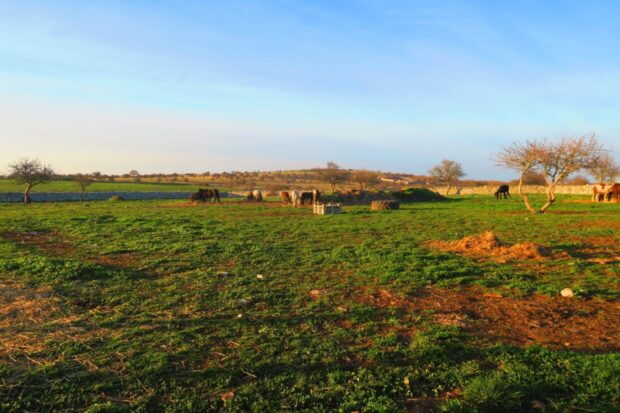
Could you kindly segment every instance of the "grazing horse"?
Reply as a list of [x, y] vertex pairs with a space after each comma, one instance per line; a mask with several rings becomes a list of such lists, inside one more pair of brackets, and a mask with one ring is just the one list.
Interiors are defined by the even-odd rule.
[[219, 190], [214, 188], [212, 191], [213, 201], [214, 202], [221, 203], [220, 198]]
[[321, 200], [321, 195], [319, 190], [317, 189], [315, 189], [312, 191], [313, 197], [312, 201], [314, 205], [315, 205], [319, 204]]
[[504, 199], [507, 199], [507, 197], [510, 197], [509, 189], [509, 185], [503, 184], [499, 186], [499, 187], [495, 192], [494, 194], [496, 199], [500, 199], [502, 196], [503, 194]]
[[293, 190], [289, 192], [292, 203], [294, 207], [295, 207], [299, 206], [300, 198], [300, 192], [297, 190]]
[[592, 201], [599, 202], [609, 202], [611, 201], [620, 202], [620, 184], [615, 183], [608, 186], [606, 184], [594, 185], [593, 188], [593, 192]]
[[281, 191], [280, 194], [282, 202], [283, 205], [287, 205], [292, 202], [291, 199], [291, 197], [288, 191]]
[[199, 201], [201, 202], [205, 202], [205, 198], [203, 193], [199, 191], [190, 194], [189, 199], [190, 202], [195, 202]]
[[616, 202], [620, 202], [620, 184], [616, 183], [615, 182], [605, 193], [605, 200], [609, 202], [613, 201]]
[[247, 201], [262, 202], [263, 200], [262, 192], [259, 190], [252, 190], [247, 196]]
[[594, 185], [592, 189], [593, 190], [592, 201], [599, 202], [601, 202], [605, 200], [606, 191], [605, 188], [605, 184], [601, 184], [600, 186], [598, 185]]
[[313, 202], [313, 192], [307, 191], [302, 191], [300, 194], [300, 204], [303, 205], [307, 203], [310, 204]]
[[211, 202], [220, 202], [219, 190], [215, 189], [198, 189], [198, 191], [190, 195], [189, 199], [190, 201]]

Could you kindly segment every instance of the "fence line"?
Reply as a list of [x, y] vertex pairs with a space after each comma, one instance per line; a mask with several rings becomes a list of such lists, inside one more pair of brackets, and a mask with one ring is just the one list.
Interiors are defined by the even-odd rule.
[[[126, 191], [109, 191], [105, 192], [85, 192], [83, 195], [85, 201], [104, 201], [115, 195], [121, 197], [126, 200], [146, 200], [169, 199], [188, 199], [191, 193], [190, 191], [176, 192], [148, 192]], [[80, 201], [80, 194], [77, 192], [34, 192], [29, 195], [32, 202], [57, 202]], [[23, 193], [15, 192], [0, 193], [0, 202], [6, 203], [17, 202], [23, 202]], [[221, 192], [220, 197], [225, 198], [237, 196], [225, 192]]]

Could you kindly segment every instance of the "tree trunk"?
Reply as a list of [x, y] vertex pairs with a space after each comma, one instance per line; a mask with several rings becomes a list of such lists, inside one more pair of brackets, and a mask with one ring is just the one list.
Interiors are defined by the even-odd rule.
[[540, 213], [544, 213], [555, 201], [555, 188], [556, 184], [555, 182], [549, 186], [547, 192], [547, 201], [540, 210]]
[[24, 193], [23, 202], [24, 204], [28, 204], [31, 202], [30, 197], [30, 191], [32, 187], [31, 185], [28, 185]]
[[80, 201], [83, 202], [84, 200], [83, 196], [84, 192], [84, 191], [83, 189], [80, 193]]
[[523, 193], [522, 188], [525, 172], [523, 172], [520, 177], [518, 187], [518, 194], [521, 196], [528, 211], [532, 213], [536, 213], [536, 211], [532, 206], [529, 200], [529, 199], [528, 195]]
[[447, 186], [446, 195], [448, 195], [450, 191], [451, 187], [451, 186], [450, 182], [447, 182]]

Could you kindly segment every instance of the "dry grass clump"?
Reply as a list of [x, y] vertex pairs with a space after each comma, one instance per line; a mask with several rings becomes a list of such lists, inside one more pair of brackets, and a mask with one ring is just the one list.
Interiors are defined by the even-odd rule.
[[471, 236], [455, 241], [434, 241], [430, 243], [431, 246], [443, 251], [459, 253], [465, 255], [480, 258], [488, 258], [500, 262], [506, 262], [514, 260], [527, 259], [542, 260], [551, 256], [552, 254], [551, 250], [535, 243], [529, 242], [515, 244], [511, 244], [501, 241], [492, 231], [488, 231], [476, 236]]

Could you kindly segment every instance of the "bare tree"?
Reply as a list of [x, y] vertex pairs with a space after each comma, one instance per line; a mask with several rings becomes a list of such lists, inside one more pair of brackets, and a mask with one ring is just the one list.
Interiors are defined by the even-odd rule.
[[453, 184], [466, 175], [463, 171], [462, 166], [460, 163], [450, 160], [444, 159], [437, 165], [430, 170], [429, 169], [429, 174], [439, 182], [446, 184], [447, 187], [446, 194], [448, 194]]
[[[512, 147], [505, 148], [498, 156], [498, 165], [518, 171], [520, 175], [518, 193], [523, 199], [527, 209], [531, 212], [537, 212], [543, 213], [556, 201], [555, 194], [556, 186], [572, 174], [580, 170], [592, 168], [599, 160], [605, 151], [594, 134], [589, 134], [578, 137], [566, 137], [554, 142], [548, 140], [528, 141], [524, 144], [515, 143]], [[539, 172], [544, 176], [547, 187], [547, 202], [537, 211], [532, 206], [527, 195], [522, 192], [523, 179], [529, 172]]]
[[609, 183], [613, 184], [620, 175], [620, 165], [617, 164], [609, 152], [602, 153], [598, 160], [591, 165], [587, 170], [587, 171], [599, 184], [604, 185]]
[[360, 190], [364, 190], [370, 187], [371, 188], [379, 182], [379, 177], [378, 173], [372, 171], [364, 170], [357, 170], [351, 174], [352, 181], [360, 185]]
[[545, 141], [541, 143], [541, 149], [539, 163], [545, 177], [547, 184], [547, 201], [539, 211], [543, 214], [555, 201], [555, 191], [557, 184], [565, 179], [570, 175], [580, 170], [590, 168], [597, 163], [603, 152], [603, 148], [594, 134], [589, 134], [578, 137], [571, 137], [563, 138], [557, 142]]
[[30, 203], [30, 192], [33, 187], [39, 184], [54, 180], [55, 174], [52, 168], [48, 165], [44, 165], [37, 159], [32, 159], [24, 158], [13, 164], [9, 165], [10, 171], [9, 178], [14, 180], [19, 184], [27, 184], [26, 188], [24, 192], [23, 202], [27, 204]]
[[519, 172], [518, 193], [522, 198], [527, 209], [532, 213], [536, 212], [530, 202], [528, 195], [523, 192], [522, 187], [527, 176], [535, 172], [534, 168], [538, 165], [539, 153], [538, 143], [535, 141], [526, 141], [524, 144], [516, 143], [509, 147], [504, 148], [502, 152], [498, 156], [498, 165]]
[[83, 195], [86, 190], [87, 187], [91, 185], [94, 181], [94, 180], [89, 177], [89, 176], [81, 174], [77, 174], [74, 179], [74, 180], [78, 185], [80, 189], [80, 201], [84, 201]]
[[336, 186], [347, 182], [350, 176], [349, 172], [340, 168], [338, 164], [332, 161], [327, 163], [326, 168], [324, 168], [319, 170], [319, 176], [322, 181], [330, 185], [332, 192], [336, 191]]

